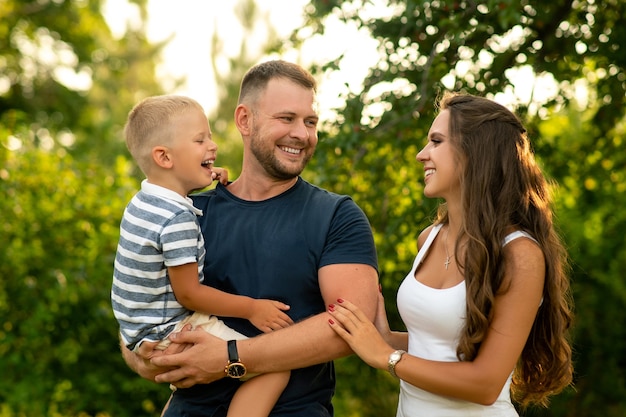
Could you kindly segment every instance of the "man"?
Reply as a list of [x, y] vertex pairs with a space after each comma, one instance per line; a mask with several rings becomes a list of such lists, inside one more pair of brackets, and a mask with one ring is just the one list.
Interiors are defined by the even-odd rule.
[[[272, 416], [333, 416], [332, 400], [335, 380], [332, 360], [352, 353], [348, 346], [329, 326], [326, 307], [344, 297], [354, 301], [373, 321], [377, 300], [377, 259], [371, 229], [364, 214], [349, 197], [336, 195], [309, 184], [299, 176], [314, 153], [317, 141], [316, 83], [312, 76], [299, 66], [282, 61], [269, 61], [251, 68], [243, 79], [234, 119], [243, 139], [243, 161], [241, 177], [226, 187], [220, 185], [214, 190], [194, 196], [194, 204], [208, 214], [200, 219], [206, 244], [205, 283], [225, 291], [253, 297], [279, 300], [290, 306], [289, 315], [297, 324], [246, 340], [229, 343], [202, 332], [192, 331], [179, 333], [171, 338], [175, 344], [192, 344], [185, 352], [155, 357], [150, 364], [126, 350], [124, 356], [129, 365], [145, 378], [172, 383], [179, 388], [173, 395], [165, 415], [224, 416], [231, 397], [239, 383], [232, 374], [244, 370], [241, 366], [228, 377], [225, 370], [231, 362], [242, 362], [249, 374], [293, 370], [290, 382], [272, 412]], [[257, 335], [259, 331], [243, 320], [223, 318], [228, 325], [249, 336]]]

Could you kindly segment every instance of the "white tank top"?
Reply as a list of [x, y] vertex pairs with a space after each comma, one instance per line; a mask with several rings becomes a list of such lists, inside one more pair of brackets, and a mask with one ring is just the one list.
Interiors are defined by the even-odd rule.
[[[464, 281], [453, 287], [442, 289], [437, 289], [424, 285], [414, 278], [416, 270], [421, 263], [442, 226], [440, 223], [433, 228], [416, 256], [411, 270], [402, 283], [398, 291], [397, 302], [399, 313], [408, 330], [408, 353], [424, 359], [449, 362], [457, 362], [456, 351], [461, 331], [465, 322], [466, 290]], [[511, 373], [494, 405], [487, 406], [433, 394], [401, 381], [397, 417], [445, 417], [496, 416], [507, 417], [518, 416], [510, 398]], [[503, 242], [503, 246], [516, 238], [525, 237], [532, 239], [526, 232], [516, 231], [507, 236]]]

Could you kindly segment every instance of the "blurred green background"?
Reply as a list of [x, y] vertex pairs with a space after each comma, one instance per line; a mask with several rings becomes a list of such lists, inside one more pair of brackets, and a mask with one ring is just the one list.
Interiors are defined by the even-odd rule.
[[[227, 59], [228, 67], [214, 65], [219, 107], [208, 114], [220, 149], [220, 165], [227, 167], [233, 180], [238, 174], [241, 149], [231, 118], [242, 73], [267, 55], [304, 62], [322, 80], [347, 70], [344, 57], [317, 63], [301, 47], [311, 35], [324, 35], [332, 20], [369, 33], [378, 43], [378, 60], [367, 69], [362, 88], [337, 88], [336, 96], [344, 102], [334, 116], [323, 120], [317, 153], [303, 177], [334, 192], [350, 194], [368, 215], [375, 235], [380, 263], [380, 276], [394, 328], [402, 328], [394, 302], [397, 289], [415, 255], [417, 234], [431, 221], [437, 202], [422, 198], [422, 175], [414, 157], [425, 141], [437, 96], [447, 88], [504, 99], [523, 92], [529, 99], [512, 99], [508, 104], [524, 118], [541, 166], [555, 183], [556, 219], [570, 253], [576, 312], [574, 332], [575, 386], [553, 399], [550, 409], [526, 409], [526, 416], [626, 416], [626, 248], [626, 155], [624, 151], [626, 80], [626, 3], [620, 0], [428, 1], [346, 1], [316, 0], [306, 4], [304, 24], [287, 37], [268, 36], [262, 47], [248, 47], [251, 36], [244, 35], [238, 57]], [[128, 110], [142, 97], [166, 92], [155, 74], [166, 42], [150, 43], [146, 34], [147, 0], [132, 1], [142, 24], [127, 28], [123, 36], [114, 36], [103, 14], [103, 0], [1, 0], [0, 9], [0, 309], [0, 417], [158, 416], [170, 388], [143, 380], [128, 370], [118, 352], [116, 323], [110, 310], [109, 293], [120, 215], [142, 179], [125, 148], [121, 132]], [[398, 386], [390, 376], [351, 357], [338, 361], [337, 416], [395, 416]], [[242, 0], [236, 5], [242, 32], [259, 25], [271, 26], [252, 0]], [[220, 59], [220, 41], [229, 34], [217, 32], [205, 42], [213, 46], [212, 63]], [[90, 81], [79, 88], [65, 81], [61, 69]], [[536, 76], [516, 85], [515, 69], [530, 70]], [[337, 35], [326, 33], [328, 43]]]

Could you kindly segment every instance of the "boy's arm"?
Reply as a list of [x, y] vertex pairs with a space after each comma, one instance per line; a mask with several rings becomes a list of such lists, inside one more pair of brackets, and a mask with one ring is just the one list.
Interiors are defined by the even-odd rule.
[[198, 263], [189, 263], [179, 266], [167, 267], [173, 291], [178, 302], [188, 309], [202, 312], [206, 314], [247, 319], [254, 325], [262, 331], [267, 332], [285, 327], [294, 323], [284, 311], [288, 310], [289, 306], [281, 302], [270, 300], [258, 300], [250, 297], [232, 294], [201, 284], [198, 279]]

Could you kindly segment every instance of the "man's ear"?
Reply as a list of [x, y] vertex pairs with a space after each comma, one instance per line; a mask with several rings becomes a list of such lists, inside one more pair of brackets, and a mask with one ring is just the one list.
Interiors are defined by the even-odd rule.
[[152, 158], [156, 164], [160, 167], [168, 169], [172, 167], [173, 163], [172, 159], [169, 152], [169, 148], [162, 146], [156, 146], [152, 149], [151, 154]]
[[250, 108], [244, 104], [240, 104], [236, 107], [234, 117], [235, 123], [242, 136], [248, 136], [250, 133], [250, 126], [252, 122], [252, 116]]

